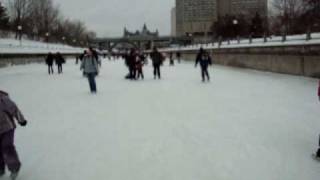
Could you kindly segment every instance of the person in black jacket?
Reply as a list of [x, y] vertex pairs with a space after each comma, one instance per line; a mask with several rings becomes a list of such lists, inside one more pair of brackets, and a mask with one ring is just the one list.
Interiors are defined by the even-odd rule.
[[158, 51], [157, 47], [155, 47], [154, 46], [153, 51], [150, 55], [151, 58], [153, 63], [154, 71], [154, 78], [155, 80], [158, 75], [158, 79], [162, 79], [161, 78], [160, 66], [162, 65], [164, 59], [163, 55], [159, 52]]
[[173, 53], [171, 52], [169, 56], [170, 60], [170, 66], [174, 66], [174, 62]]
[[176, 54], [176, 56], [179, 64], [181, 61], [181, 53], [178, 51]]
[[63, 57], [60, 53], [61, 52], [57, 52], [56, 57], [55, 56], [56, 63], [58, 67], [58, 71], [59, 75], [61, 73], [63, 73], [62, 63], [63, 65], [65, 63], [65, 59]]
[[54, 73], [53, 68], [54, 57], [52, 53], [50, 52], [47, 57], [46, 59], [46, 63], [48, 66], [48, 71], [49, 75]]
[[136, 50], [133, 48], [132, 48], [129, 55], [127, 61], [129, 62], [127, 62], [129, 69], [129, 79], [134, 80], [132, 79], [136, 79], [136, 69], [137, 55]]
[[210, 81], [210, 77], [208, 71], [208, 66], [211, 65], [212, 65], [212, 61], [210, 56], [206, 51], [205, 52], [203, 48], [200, 48], [200, 50], [197, 56], [195, 66], [196, 68], [198, 63], [199, 65], [200, 63], [201, 69], [202, 79], [203, 83], [205, 81], [205, 77], [207, 77], [207, 80]]

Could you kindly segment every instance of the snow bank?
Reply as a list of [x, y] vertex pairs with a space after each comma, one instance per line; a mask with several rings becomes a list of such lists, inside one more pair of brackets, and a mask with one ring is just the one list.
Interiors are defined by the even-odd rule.
[[0, 53], [3, 54], [13, 54], [11, 53], [18, 54], [35, 54], [33, 53], [41, 54], [45, 54], [49, 52], [58, 52], [58, 51], [62, 53], [78, 53], [83, 52], [83, 48], [76, 48], [71, 46], [60, 44], [47, 43], [35, 41], [27, 40], [23, 39], [20, 44], [20, 40], [10, 39], [0, 39]]

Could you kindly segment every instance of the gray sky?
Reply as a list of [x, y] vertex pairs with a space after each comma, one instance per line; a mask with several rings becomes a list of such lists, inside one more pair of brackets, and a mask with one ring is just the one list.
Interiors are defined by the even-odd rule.
[[142, 28], [144, 22], [146, 22], [148, 27], [152, 32], [158, 29], [161, 35], [166, 35], [170, 34], [171, 22], [171, 9], [175, 4], [175, 0], [52, 0], [60, 5], [63, 15], [72, 19], [78, 19], [84, 22], [88, 28], [96, 32], [100, 38], [101, 37], [122, 36], [124, 26], [126, 26], [129, 30], [134, 31]]

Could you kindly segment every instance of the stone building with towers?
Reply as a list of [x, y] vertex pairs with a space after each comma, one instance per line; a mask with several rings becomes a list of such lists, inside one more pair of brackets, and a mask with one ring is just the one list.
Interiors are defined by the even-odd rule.
[[175, 9], [176, 17], [175, 16], [176, 24], [176, 35], [179, 36], [191, 35], [200, 36], [205, 36], [210, 34], [213, 23], [218, 20], [219, 16], [232, 15], [242, 14], [253, 17], [257, 11], [263, 17], [267, 17], [268, 5], [268, 0], [176, 0], [176, 5]]
[[129, 38], [136, 37], [138, 38], [143, 37], [158, 37], [159, 35], [159, 33], [157, 29], [155, 32], [151, 32], [147, 27], [145, 23], [141, 31], [137, 30], [138, 31], [132, 32], [128, 31], [126, 27], [124, 29], [123, 37], [127, 38], [131, 37]]

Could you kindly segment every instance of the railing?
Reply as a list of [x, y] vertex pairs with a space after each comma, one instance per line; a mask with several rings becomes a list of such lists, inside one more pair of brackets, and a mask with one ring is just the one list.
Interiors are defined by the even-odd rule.
[[193, 50], [202, 47], [206, 49], [223, 48], [230, 48], [245, 47], [266, 46], [279, 46], [309, 44], [320, 44], [320, 33], [307, 33], [305, 34], [300, 35], [284, 36], [286, 35], [280, 36], [268, 36], [270, 37], [265, 36], [261, 38], [254, 38], [250, 37], [247, 39], [240, 39], [242, 38], [238, 37], [235, 39], [222, 41], [222, 37], [217, 40], [212, 42], [194, 44], [190, 45], [173, 47], [169, 48], [164, 48], [160, 50], [168, 51], [187, 50]]
[[30, 44], [33, 42], [27, 42], [24, 44], [20, 44], [16, 42], [10, 43], [3, 42], [1, 43], [0, 41], [0, 54], [14, 54], [29, 53], [27, 54], [34, 53], [42, 53], [40, 54], [51, 52], [72, 53], [79, 53], [83, 51], [83, 48], [76, 48], [69, 46], [65, 45], [51, 44], [47, 44], [35, 42], [34, 44]]

